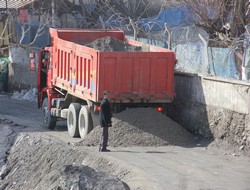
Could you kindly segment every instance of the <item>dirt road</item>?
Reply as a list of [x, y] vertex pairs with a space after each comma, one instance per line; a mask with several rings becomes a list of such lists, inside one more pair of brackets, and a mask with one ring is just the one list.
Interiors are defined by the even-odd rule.
[[[31, 136], [25, 139], [31, 139], [32, 133], [44, 135], [52, 141], [57, 138], [56, 144], [61, 144], [63, 148], [69, 143], [76, 149], [86, 152], [78, 161], [85, 165], [101, 171], [107, 172], [117, 176], [129, 186], [129, 189], [158, 189], [156, 190], [175, 189], [179, 190], [188, 189], [208, 189], [219, 190], [224, 189], [226, 190], [231, 189], [246, 190], [250, 189], [250, 158], [231, 154], [226, 154], [222, 151], [216, 151], [208, 149], [204, 147], [194, 147], [186, 148], [178, 146], [150, 147], [131, 147], [127, 148], [115, 147], [109, 147], [113, 152], [105, 153], [97, 152], [97, 147], [92, 147], [74, 146], [74, 143], [82, 139], [73, 139], [68, 136], [65, 125], [63, 121], [55, 131], [48, 131], [42, 127], [41, 113], [36, 107], [36, 103], [12, 100], [5, 95], [0, 95], [0, 119], [9, 119], [20, 125], [28, 126], [22, 130], [26, 132]], [[33, 157], [39, 159], [35, 155], [38, 150], [36, 150]], [[52, 150], [60, 150], [58, 147]], [[39, 143], [43, 142], [40, 139]], [[38, 139], [37, 136], [33, 138]]]

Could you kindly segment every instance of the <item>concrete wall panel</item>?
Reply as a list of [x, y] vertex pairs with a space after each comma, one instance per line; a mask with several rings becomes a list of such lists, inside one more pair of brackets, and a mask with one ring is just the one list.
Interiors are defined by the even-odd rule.
[[10, 52], [9, 59], [10, 57], [9, 72], [9, 78], [8, 89], [11, 91], [16, 90], [27, 89], [36, 87], [37, 83], [37, 73], [33, 71], [30, 71], [29, 64], [29, 54], [31, 50], [27, 48], [16, 47], [14, 48], [10, 48]]
[[[176, 96], [173, 102], [167, 106], [166, 115], [183, 126], [184, 127], [195, 134], [210, 138], [221, 139], [227, 137], [229, 141], [233, 142], [239, 146], [247, 144], [250, 146], [250, 131], [249, 129], [250, 113], [249, 109], [250, 105], [250, 83], [234, 80], [229, 80], [221, 78], [209, 77], [203, 77], [195, 74], [179, 73], [175, 73], [175, 86]], [[249, 139], [247, 143], [245, 139]]]
[[192, 74], [176, 73], [175, 76], [175, 84], [176, 98], [190, 102], [198, 103], [210, 106], [214, 106], [223, 108], [231, 110], [236, 112], [245, 114], [249, 114], [250, 100], [250, 83], [245, 82], [241, 81], [224, 79], [220, 78], [210, 77], [202, 77], [196, 74]]
[[218, 80], [215, 78], [210, 78], [206, 77], [202, 79], [202, 82], [203, 90], [205, 97], [205, 104], [208, 105], [225, 108], [239, 113], [249, 114], [249, 107], [250, 103], [249, 101], [250, 93], [249, 88], [250, 90], [250, 84], [245, 82], [230, 80], [226, 80], [222, 79]]

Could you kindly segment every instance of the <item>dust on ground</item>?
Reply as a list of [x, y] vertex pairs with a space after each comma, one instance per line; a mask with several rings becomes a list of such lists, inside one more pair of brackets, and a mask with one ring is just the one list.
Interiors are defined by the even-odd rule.
[[242, 155], [250, 156], [250, 119], [249, 115], [237, 113], [229, 110], [223, 109], [216, 109], [212, 107], [207, 109], [207, 111], [209, 126], [213, 140], [209, 145], [208, 148], [211, 148], [225, 151], [225, 154], [230, 153], [234, 153], [235, 155], [239, 155], [244, 154]]
[[92, 48], [93, 48], [96, 50], [102, 51], [105, 52], [118, 52], [116, 51], [123, 52], [142, 52], [142, 47], [138, 46], [134, 46], [125, 42], [109, 36], [107, 37], [100, 38], [88, 44], [85, 44], [85, 46]]
[[[203, 141], [196, 143], [209, 149], [218, 149], [218, 151], [224, 151], [224, 154], [229, 154], [250, 156], [250, 115], [246, 114], [238, 113], [231, 110], [221, 108], [213, 106], [208, 106], [201, 104], [190, 103], [183, 101], [178, 100], [173, 103], [168, 109], [166, 113], [167, 115], [185, 128], [190, 131], [197, 136], [197, 140], [201, 139]], [[176, 116], [175, 113], [180, 113], [180, 115]], [[197, 118], [194, 120], [190, 119], [192, 118]], [[190, 110], [194, 110], [191, 113]]]
[[0, 189], [10, 189], [12, 190], [27, 189], [39, 190], [44, 189], [48, 190], [87, 189], [92, 189], [96, 190], [107, 189], [115, 190], [119, 189], [124, 190], [128, 189], [128, 186], [115, 176], [104, 172], [95, 170], [81, 163], [88, 156], [88, 151], [83, 149], [78, 149], [71, 145], [39, 132], [23, 133], [21, 131], [16, 132], [23, 127], [16, 125], [5, 119], [3, 123], [2, 120], [0, 124], [1, 130], [1, 137], [8, 137], [2, 142], [1, 140], [1, 148], [4, 142], [5, 144], [5, 150], [1, 150], [4, 161], [5, 164], [1, 163], [0, 182]]
[[[113, 165], [102, 157], [98, 157], [97, 147], [96, 148], [96, 154], [90, 153], [85, 145], [91, 146], [98, 146], [101, 127], [94, 128], [87, 138], [81, 142], [77, 143], [67, 143], [57, 139], [44, 133], [34, 132], [23, 132], [24, 127], [16, 124], [8, 120], [0, 120], [0, 126], [2, 130], [0, 136], [1, 142], [1, 158], [0, 189], [53, 189], [57, 190], [70, 189], [124, 189], [128, 190], [129, 186], [122, 181], [131, 174], [126, 168], [119, 168], [119, 165]], [[194, 136], [168, 117], [151, 109], [136, 108], [127, 110], [116, 115], [113, 119], [113, 125], [110, 130], [109, 146], [119, 146], [123, 147], [142, 146], [151, 146], [174, 145], [185, 146], [193, 142]], [[95, 160], [95, 168], [102, 168], [111, 173], [116, 173], [116, 176], [90, 167], [83, 162], [87, 160]], [[234, 128], [232, 126], [230, 135], [220, 135], [214, 137], [225, 142], [227, 138], [234, 134], [238, 134], [237, 130], [233, 132]], [[232, 122], [240, 123], [236, 116], [232, 114]], [[221, 149], [218, 142], [214, 140], [212, 148], [216, 145]], [[216, 135], [220, 132], [214, 132]]]
[[[128, 185], [120, 180], [124, 178], [131, 173], [125, 169], [122, 169], [116, 166], [112, 167], [109, 162], [102, 158], [94, 164], [101, 168], [107, 167], [113, 170], [119, 177], [104, 172], [98, 171], [83, 164], [83, 160], [98, 160], [97, 155], [91, 156], [87, 150], [85, 145], [90, 146], [98, 146], [101, 128], [97, 127], [90, 133], [84, 141], [77, 143], [67, 143], [42, 133], [36, 132], [27, 133], [22, 131], [23, 127], [16, 124], [8, 120], [1, 120], [2, 135], [6, 136], [9, 139], [2, 142], [7, 149], [0, 151], [4, 153], [3, 157], [0, 184], [0, 189], [93, 189], [129, 189]], [[194, 138], [192, 134], [188, 132], [174, 121], [162, 114], [157, 112], [153, 109], [147, 109], [138, 108], [123, 111], [113, 118], [113, 125], [110, 129], [109, 146], [119, 146], [124, 147], [139, 146], [143, 146], [184, 145], [189, 144]]]
[[[135, 108], [133, 109], [129, 109], [121, 112], [112, 118], [112, 127], [109, 128], [109, 146], [116, 147], [116, 146], [123, 147], [139, 146], [143, 147], [156, 146], [163, 146], [170, 145], [183, 146], [187, 146], [192, 143], [195, 137], [189, 132], [177, 123], [172, 120], [163, 114], [158, 112], [151, 108]], [[76, 145], [93, 146], [98, 146], [99, 142], [100, 135], [102, 131], [101, 127], [97, 126], [91, 131], [85, 139]]]
[[[19, 125], [9, 120], [2, 120], [0, 122], [1, 133], [0, 134], [0, 190], [5, 189], [66, 189], [82, 189], [86, 188], [93, 189], [129, 189], [129, 187], [123, 180], [130, 177], [131, 173], [127, 168], [120, 168], [119, 164], [113, 165], [108, 160], [98, 155], [97, 148], [95, 154], [90, 153], [87, 146], [98, 146], [101, 128], [96, 126], [86, 139], [78, 143], [66, 143], [46, 134], [32, 131], [28, 132], [27, 128]], [[196, 138], [190, 133], [177, 123], [164, 115], [152, 109], [138, 108], [126, 110], [113, 117], [113, 125], [109, 131], [109, 146], [131, 147], [136, 146], [142, 147], [174, 145], [179, 146], [186, 146], [191, 145]], [[210, 124], [210, 130], [214, 137], [213, 141], [203, 149], [218, 149], [218, 154], [228, 154], [233, 156], [250, 155], [249, 146], [250, 125], [245, 125], [249, 119], [246, 115], [236, 113], [222, 109], [208, 109], [208, 120]], [[84, 164], [84, 161], [90, 161], [94, 161], [93, 165]], [[92, 168], [102, 168], [102, 171]]]
[[0, 125], [1, 129], [0, 138], [0, 168], [4, 165], [7, 159], [9, 152], [9, 151], [12, 145], [14, 137], [15, 139], [16, 134], [24, 128], [16, 124], [12, 121], [4, 119], [0, 119]]

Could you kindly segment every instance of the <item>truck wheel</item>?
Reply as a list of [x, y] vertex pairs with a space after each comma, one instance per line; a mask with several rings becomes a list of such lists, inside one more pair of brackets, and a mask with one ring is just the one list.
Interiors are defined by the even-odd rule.
[[43, 119], [43, 123], [45, 127], [45, 128], [50, 129], [54, 129], [56, 125], [57, 120], [56, 117], [52, 116], [48, 107], [48, 98], [45, 98], [43, 101], [42, 105]]
[[71, 137], [79, 137], [79, 133], [78, 122], [79, 114], [81, 107], [82, 106], [78, 103], [71, 103], [68, 110], [67, 120], [67, 124], [68, 132]]
[[89, 132], [93, 129], [93, 122], [92, 118], [91, 113], [87, 106], [82, 106], [82, 107], [79, 114], [79, 127], [80, 137], [84, 139]]

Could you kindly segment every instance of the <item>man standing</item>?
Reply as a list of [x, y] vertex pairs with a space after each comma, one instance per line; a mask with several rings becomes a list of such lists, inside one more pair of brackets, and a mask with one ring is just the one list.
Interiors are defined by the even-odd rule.
[[109, 93], [108, 91], [104, 91], [103, 96], [104, 94], [104, 97], [100, 105], [100, 112], [99, 114], [100, 124], [103, 130], [102, 133], [100, 140], [100, 146], [99, 151], [104, 152], [108, 152], [111, 151], [107, 149], [108, 135], [108, 128], [111, 127], [112, 123], [111, 122], [112, 113], [111, 112], [111, 107], [109, 101]]

